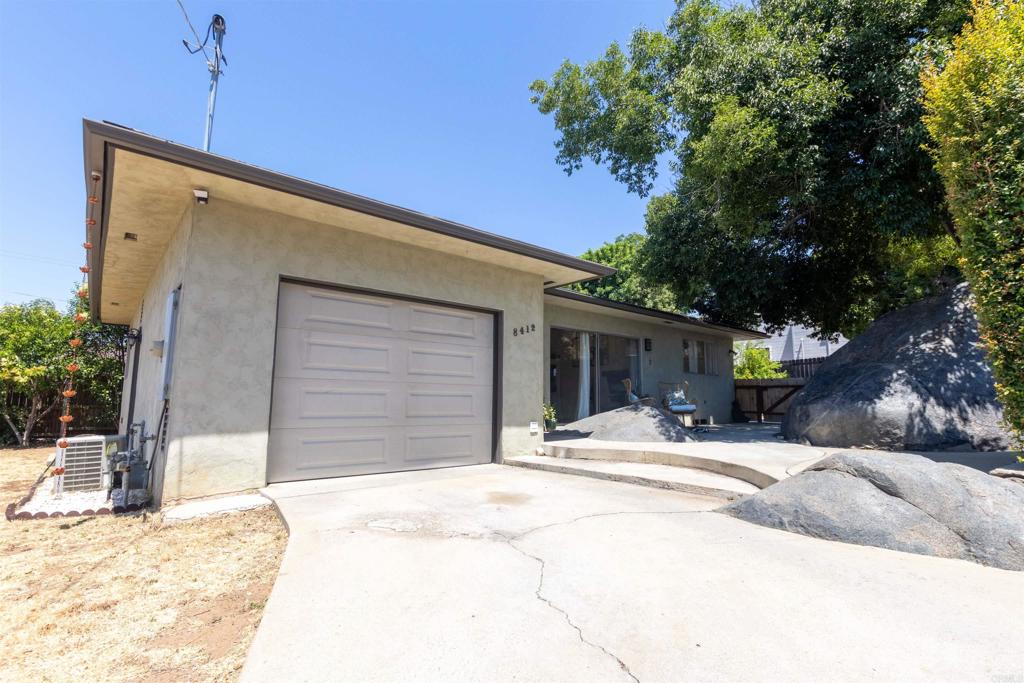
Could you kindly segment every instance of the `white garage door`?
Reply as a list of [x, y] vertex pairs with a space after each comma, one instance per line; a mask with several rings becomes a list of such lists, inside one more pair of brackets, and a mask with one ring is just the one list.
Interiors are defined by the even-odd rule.
[[494, 345], [494, 318], [489, 314], [284, 282], [280, 292], [268, 462], [268, 480], [274, 482], [491, 462]]

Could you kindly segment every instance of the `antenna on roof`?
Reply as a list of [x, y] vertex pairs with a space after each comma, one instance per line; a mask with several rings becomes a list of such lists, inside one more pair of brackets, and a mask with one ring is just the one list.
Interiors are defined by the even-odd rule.
[[[181, 0], [176, 0], [197, 43], [193, 44], [183, 39], [182, 42], [190, 54], [203, 53], [210, 73], [210, 82], [204, 136], [203, 150], [209, 152], [213, 126], [218, 82], [221, 72], [221, 63], [227, 66], [227, 60], [223, 53], [223, 40], [226, 33], [226, 23], [223, 17], [217, 13], [213, 15], [207, 29], [206, 36], [201, 40], [190, 20]], [[214, 37], [213, 54], [211, 58], [206, 49], [212, 31]]]

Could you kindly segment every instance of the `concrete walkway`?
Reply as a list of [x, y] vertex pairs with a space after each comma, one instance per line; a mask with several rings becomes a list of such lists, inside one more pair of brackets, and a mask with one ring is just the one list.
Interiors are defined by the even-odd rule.
[[264, 491], [276, 501], [292, 532], [283, 564], [242, 673], [243, 682], [316, 681], [585, 681], [972, 681], [1017, 680], [1024, 674], [1020, 658], [998, 652], [1024, 620], [1024, 575], [967, 563], [822, 541], [755, 526], [711, 512], [717, 500], [673, 492], [496, 465], [273, 485]]

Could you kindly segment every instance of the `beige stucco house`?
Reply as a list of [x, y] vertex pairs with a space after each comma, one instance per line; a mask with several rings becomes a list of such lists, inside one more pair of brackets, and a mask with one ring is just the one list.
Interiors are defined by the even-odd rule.
[[611, 274], [608, 267], [158, 139], [115, 124], [84, 122], [86, 183], [91, 192], [98, 173], [98, 222], [90, 229], [89, 284], [93, 317], [133, 329], [125, 376], [121, 429], [144, 420], [151, 434], [153, 491], [157, 501], [238, 491], [272, 482], [501, 461], [506, 456], [533, 452], [542, 442], [542, 404], [551, 401], [563, 422], [627, 404], [629, 394], [658, 396], [669, 385], [688, 382], [699, 420], [729, 420], [733, 393], [731, 350], [734, 340], [761, 337], [759, 333], [708, 324], [687, 317], [603, 301], [561, 289], [565, 285]]

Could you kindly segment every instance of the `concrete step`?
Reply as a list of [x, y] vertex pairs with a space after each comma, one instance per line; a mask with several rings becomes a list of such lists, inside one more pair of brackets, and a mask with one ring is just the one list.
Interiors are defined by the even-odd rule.
[[561, 458], [546, 456], [518, 456], [513, 458], [505, 458], [504, 463], [508, 465], [595, 478], [714, 497], [726, 500], [732, 500], [757, 492], [760, 488], [743, 480], [695, 468], [609, 460], [591, 460], [579, 458]]
[[601, 460], [680, 467], [701, 470], [750, 483], [759, 489], [763, 489], [792, 474], [786, 470], [804, 459], [809, 464], [826, 453], [801, 446], [769, 444], [741, 444], [721, 442], [678, 442], [674, 443], [622, 442], [581, 438], [568, 440], [546, 441], [542, 447], [544, 455], [561, 459], [574, 459]]

